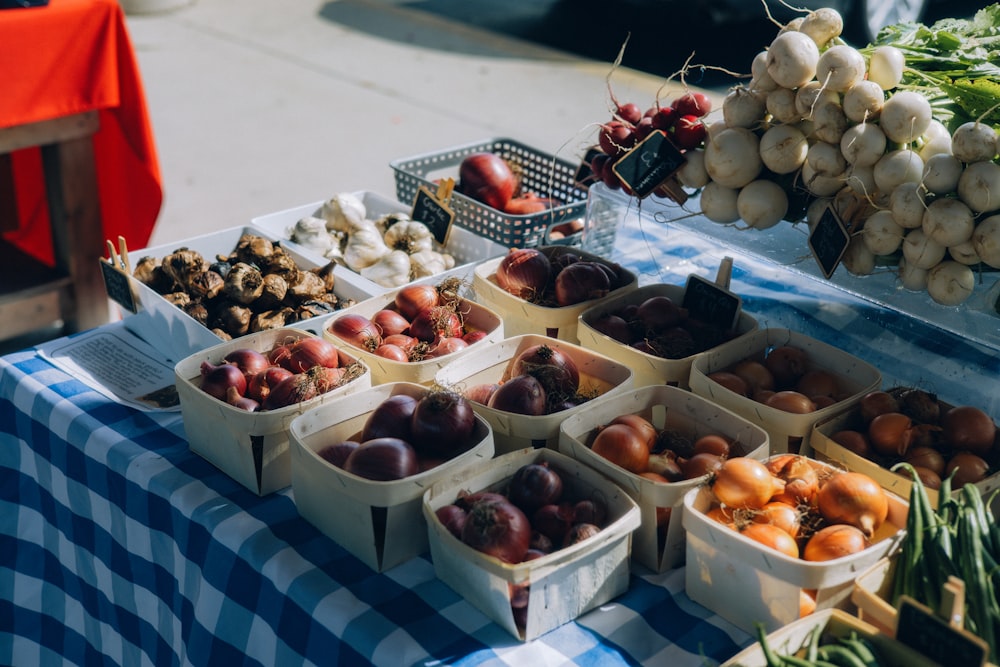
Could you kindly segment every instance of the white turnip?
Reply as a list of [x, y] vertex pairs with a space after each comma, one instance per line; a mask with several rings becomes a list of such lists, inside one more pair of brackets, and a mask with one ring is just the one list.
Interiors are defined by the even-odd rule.
[[740, 189], [737, 199], [737, 210], [741, 219], [749, 226], [758, 229], [767, 229], [779, 223], [787, 213], [788, 207], [788, 199], [787, 194], [781, 186], [769, 179], [757, 179]]
[[975, 275], [970, 267], [952, 260], [946, 260], [933, 267], [928, 271], [927, 282], [927, 292], [936, 303], [947, 306], [955, 306], [964, 302], [973, 292], [975, 285]]
[[917, 267], [911, 263], [906, 261], [905, 256], [899, 259], [898, 268], [898, 275], [902, 285], [906, 289], [913, 291], [921, 292], [926, 290], [928, 270]]
[[782, 87], [778, 87], [768, 92], [765, 102], [765, 107], [768, 113], [772, 116], [774, 120], [783, 123], [793, 123], [801, 119], [801, 114], [797, 111], [795, 102], [796, 94], [794, 90]]
[[767, 92], [771, 91], [778, 87], [777, 83], [773, 79], [767, 71], [767, 51], [761, 51], [756, 54], [751, 63], [751, 81], [748, 87], [752, 90], [756, 91]]
[[801, 32], [788, 31], [779, 33], [772, 42], [768, 50], [767, 71], [778, 85], [787, 88], [794, 89], [804, 85], [815, 77], [817, 63], [819, 59], [819, 49], [816, 42], [807, 35]]
[[773, 172], [779, 174], [786, 174], [791, 173], [800, 168], [805, 161], [809, 147], [806, 137], [795, 126], [782, 124], [773, 126], [762, 135], [759, 144], [759, 152], [764, 165]]
[[847, 118], [857, 123], [867, 122], [878, 118], [885, 101], [884, 91], [876, 82], [868, 80], [863, 80], [856, 83], [844, 93], [842, 104], [844, 112]]
[[905, 230], [895, 222], [890, 211], [886, 210], [878, 210], [865, 221], [862, 231], [862, 237], [867, 248], [875, 255], [889, 255], [895, 252], [901, 246]]
[[874, 166], [874, 177], [877, 189], [882, 192], [888, 194], [892, 192], [894, 188], [905, 182], [919, 182], [923, 174], [923, 161], [915, 151], [908, 149], [899, 149], [885, 154]]
[[929, 239], [946, 247], [956, 246], [971, 239], [975, 223], [973, 214], [969, 207], [957, 199], [953, 198], [942, 197], [934, 200], [928, 206], [923, 216], [921, 228]]
[[742, 86], [738, 86], [731, 89], [724, 99], [722, 107], [724, 121], [728, 127], [757, 128], [762, 122], [766, 113], [765, 95]]
[[997, 133], [991, 126], [975, 121], [969, 121], [957, 127], [952, 135], [952, 155], [964, 163], [971, 163], [992, 160], [997, 154]]
[[865, 77], [866, 69], [865, 60], [861, 53], [847, 44], [837, 44], [830, 47], [821, 54], [817, 62], [816, 79], [827, 89], [839, 92], [846, 92]]
[[850, 165], [846, 172], [846, 183], [850, 189], [860, 196], [868, 198], [873, 197], [877, 190], [874, 179], [874, 170], [872, 166], [868, 166]]
[[916, 228], [908, 231], [903, 240], [902, 251], [905, 258], [916, 268], [930, 269], [942, 261], [946, 253], [946, 248], [928, 238], [921, 228]]
[[918, 152], [925, 161], [932, 155], [939, 154], [951, 154], [952, 150], [952, 145], [951, 135], [947, 128], [938, 120], [934, 119], [919, 141], [919, 148]]
[[817, 81], [810, 81], [796, 90], [795, 103], [796, 109], [800, 116], [804, 118], [811, 118], [816, 109], [826, 103], [831, 103], [840, 104], [840, 98], [839, 94], [832, 90], [823, 87], [821, 83]]
[[983, 213], [1000, 209], [1000, 165], [990, 161], [982, 161], [966, 165], [959, 179], [956, 191], [959, 197], [976, 213]]
[[888, 139], [892, 141], [905, 144], [914, 141], [926, 132], [930, 125], [932, 118], [932, 111], [928, 101], [922, 94], [909, 90], [902, 90], [892, 95], [884, 104], [879, 119], [879, 124]]
[[731, 188], [740, 188], [755, 179], [763, 168], [759, 152], [759, 138], [747, 128], [727, 128], [721, 131], [705, 145], [705, 166], [712, 180]]
[[859, 276], [870, 275], [874, 271], [876, 263], [876, 256], [867, 247], [860, 235], [855, 235], [850, 240], [842, 258], [841, 262], [847, 271], [853, 275]]
[[991, 215], [979, 221], [973, 233], [972, 242], [977, 254], [984, 263], [993, 268], [1000, 269], [1000, 215]]
[[711, 221], [722, 224], [734, 223], [740, 219], [737, 207], [738, 189], [726, 187], [712, 180], [702, 190], [699, 197], [702, 214]]
[[807, 35], [820, 47], [827, 45], [833, 39], [840, 36], [844, 27], [843, 17], [837, 10], [827, 7], [823, 7], [811, 12], [802, 18], [798, 30]]
[[686, 150], [684, 154], [685, 159], [685, 163], [676, 173], [677, 180], [683, 185], [690, 188], [701, 188], [708, 184], [710, 179], [705, 168], [704, 159], [704, 150], [699, 148]]
[[848, 120], [841, 105], [835, 102], [825, 102], [816, 107], [812, 116], [813, 124], [812, 136], [821, 141], [833, 144], [839, 144], [849, 124]]
[[834, 195], [842, 189], [846, 183], [846, 174], [828, 176], [818, 173], [812, 168], [807, 160], [803, 165], [800, 174], [802, 183], [813, 196], [825, 197]]
[[873, 166], [886, 153], [887, 139], [879, 126], [873, 123], [860, 123], [845, 130], [840, 142], [841, 151], [848, 162], [858, 166]]
[[963, 165], [955, 156], [944, 153], [939, 153], [930, 156], [925, 162], [923, 176], [921, 182], [928, 192], [939, 195], [945, 195], [956, 191], [959, 179], [963, 170]]
[[873, 51], [869, 61], [868, 70], [868, 80], [874, 81], [886, 91], [894, 89], [901, 82], [905, 60], [903, 52], [894, 46], [880, 46]]
[[807, 153], [806, 161], [814, 172], [821, 176], [828, 177], [841, 176], [847, 168], [847, 163], [838, 146], [818, 140], [810, 146]]
[[948, 255], [955, 261], [970, 266], [974, 266], [980, 263], [981, 260], [970, 237], [970, 240], [965, 242], [948, 248]]
[[926, 206], [924, 189], [917, 182], [908, 182], [895, 187], [890, 196], [889, 207], [896, 222], [906, 229], [913, 229], [921, 227]]

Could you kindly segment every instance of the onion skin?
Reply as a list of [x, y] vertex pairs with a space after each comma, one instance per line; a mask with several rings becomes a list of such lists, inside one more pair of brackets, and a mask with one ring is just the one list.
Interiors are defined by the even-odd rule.
[[982, 410], [972, 406], [957, 406], [946, 411], [941, 419], [942, 437], [952, 448], [962, 451], [967, 451], [982, 457], [988, 456], [993, 447], [996, 436], [996, 427], [991, 417]]
[[529, 375], [522, 375], [510, 379], [500, 385], [490, 398], [488, 407], [501, 411], [530, 416], [540, 416], [546, 414], [546, 394], [543, 386], [537, 379]]
[[749, 387], [743, 378], [731, 372], [725, 371], [716, 371], [707, 375], [709, 379], [719, 384], [726, 389], [742, 396], [749, 396]]
[[305, 372], [317, 366], [329, 368], [335, 368], [339, 366], [339, 352], [333, 344], [322, 338], [310, 337], [301, 339], [288, 345], [289, 356], [282, 365], [294, 373]]
[[776, 392], [768, 397], [765, 403], [768, 407], [795, 414], [807, 414], [816, 411], [817, 407], [816, 403], [809, 397], [802, 393], [794, 390], [781, 390]]
[[807, 353], [802, 349], [789, 345], [774, 347], [765, 358], [764, 363], [774, 378], [776, 390], [788, 389], [794, 387], [807, 370], [809, 361]]
[[319, 456], [331, 464], [339, 468], [344, 468], [347, 459], [352, 452], [360, 446], [359, 442], [350, 440], [346, 440], [341, 442], [328, 445], [316, 451]]
[[435, 513], [438, 519], [449, 532], [458, 539], [461, 539], [462, 532], [466, 517], [466, 511], [457, 505], [451, 504], [438, 508]]
[[553, 269], [548, 257], [536, 248], [516, 248], [510, 250], [499, 263], [495, 276], [497, 283], [504, 291], [530, 302], [534, 302], [542, 297]]
[[233, 386], [240, 395], [245, 395], [247, 384], [246, 377], [235, 364], [225, 363], [215, 365], [205, 360], [201, 365], [201, 389], [215, 398], [224, 402], [228, 401], [228, 388]]
[[398, 312], [405, 320], [410, 321], [421, 312], [440, 304], [440, 294], [433, 285], [426, 284], [404, 285], [396, 293], [393, 299], [393, 304]]
[[860, 417], [865, 425], [869, 424], [874, 418], [881, 414], [892, 412], [900, 412], [900, 402], [891, 394], [884, 391], [872, 391], [861, 398], [858, 405]]
[[563, 548], [565, 548], [581, 542], [592, 537], [597, 536], [600, 532], [600, 527], [593, 524], [585, 523], [577, 523], [572, 526], [567, 533], [562, 544]]
[[716, 497], [722, 504], [739, 509], [760, 509], [780, 490], [780, 486], [765, 464], [747, 457], [738, 457], [725, 460], [715, 473], [711, 483], [711, 488]]
[[888, 498], [879, 484], [866, 474], [848, 471], [835, 474], [822, 484], [817, 495], [816, 505], [823, 518], [830, 523], [851, 525], [861, 530], [869, 539], [885, 521], [888, 515]]
[[649, 461], [649, 449], [642, 437], [631, 427], [625, 424], [611, 424], [599, 430], [591, 446], [592, 451], [618, 466], [630, 472], [637, 474], [646, 471]]
[[266, 355], [256, 350], [248, 348], [241, 348], [230, 352], [224, 357], [223, 361], [227, 363], [235, 365], [248, 378], [264, 370], [270, 366], [270, 362]]
[[418, 399], [407, 394], [396, 394], [385, 399], [371, 412], [365, 423], [360, 436], [362, 441], [383, 437], [393, 437], [408, 441], [412, 438], [412, 417], [418, 403]]
[[286, 378], [294, 374], [285, 368], [277, 365], [273, 365], [250, 377], [247, 383], [246, 395], [262, 404], [269, 394], [272, 388]]
[[658, 436], [658, 431], [648, 420], [641, 416], [636, 414], [619, 415], [610, 421], [609, 424], [615, 424], [619, 423], [627, 425], [633, 428], [637, 433], [647, 444], [651, 452], [652, 452], [656, 444]]
[[858, 553], [869, 546], [868, 538], [864, 532], [855, 526], [844, 524], [835, 524], [823, 528], [818, 531], [807, 541], [803, 551], [803, 559], [810, 562], [824, 562]]
[[607, 274], [596, 262], [578, 261], [564, 268], [556, 275], [554, 292], [556, 303], [562, 307], [578, 304], [587, 301], [604, 297], [610, 292], [611, 284]]
[[745, 526], [740, 532], [744, 536], [791, 558], [798, 558], [800, 554], [798, 545], [795, 539], [784, 530], [774, 524], [753, 522]]
[[874, 452], [865, 433], [858, 431], [848, 429], [839, 431], [831, 435], [831, 440], [842, 446], [852, 452], [865, 458], [872, 458]]
[[475, 503], [468, 512], [462, 533], [462, 541], [474, 549], [497, 558], [502, 561], [513, 564], [522, 562], [529, 548], [532, 530], [528, 517], [512, 503], [503, 498], [499, 499], [486, 498]]
[[509, 363], [503, 375], [502, 380], [526, 374], [534, 377], [541, 383], [547, 394], [572, 395], [576, 393], [579, 387], [579, 371], [576, 363], [571, 356], [555, 347], [542, 343], [527, 347]]
[[563, 491], [563, 484], [561, 476], [545, 462], [528, 464], [517, 469], [509, 481], [507, 493], [509, 500], [529, 515], [544, 505], [556, 504], [560, 501]]
[[384, 308], [375, 313], [370, 319], [378, 328], [382, 336], [384, 341], [385, 337], [396, 334], [405, 334], [409, 327], [409, 319], [405, 317], [398, 311]]
[[955, 471], [952, 481], [953, 488], [959, 488], [969, 483], [978, 483], [986, 477], [989, 471], [989, 465], [982, 457], [970, 452], [958, 452], [949, 459], [944, 472], [945, 477]]
[[447, 391], [432, 391], [420, 399], [412, 412], [410, 428], [410, 442], [421, 456], [430, 457], [450, 458], [468, 449], [476, 424], [475, 414], [469, 401], [458, 393]]
[[381, 342], [381, 336], [377, 326], [366, 317], [359, 314], [349, 313], [338, 316], [331, 320], [328, 330], [334, 335], [348, 343], [365, 350], [374, 350]]
[[496, 154], [485, 152], [480, 152], [468, 156], [460, 162], [459, 171], [458, 190], [467, 196], [502, 212], [515, 193], [518, 183], [516, 177], [505, 160]]
[[392, 481], [402, 479], [419, 473], [419, 466], [415, 450], [405, 440], [385, 437], [365, 441], [349, 455], [344, 464], [344, 469], [353, 474], [374, 481]]
[[868, 426], [868, 441], [880, 455], [904, 457], [911, 446], [914, 429], [913, 421], [903, 413], [883, 413], [872, 420]]

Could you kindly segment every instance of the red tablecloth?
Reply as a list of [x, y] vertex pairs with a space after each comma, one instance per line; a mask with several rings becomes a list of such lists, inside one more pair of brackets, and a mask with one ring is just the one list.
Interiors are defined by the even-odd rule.
[[[104, 230], [108, 239], [124, 236], [130, 248], [146, 247], [162, 203], [161, 181], [153, 133], [147, 112], [141, 79], [122, 11], [116, 0], [50, 0], [49, 6], [0, 10], [0, 127], [8, 127], [98, 109], [101, 127], [93, 139]], [[42, 261], [53, 261], [40, 151], [36, 148], [18, 151], [11, 156], [19, 216], [19, 228], [5, 233], [3, 237]]]

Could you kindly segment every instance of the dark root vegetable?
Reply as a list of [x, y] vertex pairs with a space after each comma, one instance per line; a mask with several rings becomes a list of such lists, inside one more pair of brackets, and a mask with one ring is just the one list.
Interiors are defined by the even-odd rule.
[[362, 441], [383, 437], [394, 437], [408, 441], [412, 439], [412, 417], [419, 399], [406, 394], [396, 394], [385, 399], [371, 412], [363, 427], [361, 435]]
[[936, 394], [914, 388], [903, 391], [899, 396], [900, 411], [919, 423], [937, 424], [941, 416], [941, 409]]
[[576, 363], [570, 355], [555, 347], [543, 343], [530, 346], [517, 355], [508, 365], [503, 375], [503, 380], [526, 374], [534, 377], [541, 383], [547, 394], [554, 394], [560, 396], [571, 396], [576, 393], [579, 387], [579, 371]]
[[495, 209], [503, 210], [516, 191], [518, 184], [517, 179], [507, 162], [501, 156], [488, 152], [480, 152], [468, 156], [461, 161], [459, 168], [459, 180], [457, 186], [460, 192]]
[[396, 438], [384, 437], [365, 441], [350, 454], [344, 463], [344, 469], [353, 474], [374, 481], [392, 481], [415, 475], [420, 471], [416, 451], [406, 441]]
[[541, 383], [531, 375], [520, 375], [502, 383], [492, 395], [487, 406], [500, 411], [531, 416], [539, 416], [546, 413], [546, 393]]
[[454, 504], [450, 504], [440, 507], [435, 513], [438, 519], [447, 530], [458, 539], [462, 539], [462, 532], [466, 517], [466, 511], [460, 507]]
[[536, 248], [516, 248], [510, 250], [499, 263], [495, 276], [497, 283], [503, 290], [527, 301], [534, 302], [541, 298], [548, 283], [552, 270], [552, 266], [548, 257]]
[[577, 523], [570, 528], [565, 537], [563, 543], [563, 548], [568, 547], [593, 537], [597, 536], [600, 532], [600, 527], [593, 524], [585, 523]]
[[360, 446], [359, 442], [350, 440], [346, 440], [341, 442], [328, 445], [320, 449], [316, 452], [320, 457], [338, 468], [344, 468], [347, 459], [352, 452]]
[[956, 406], [946, 411], [941, 419], [942, 433], [943, 440], [956, 450], [967, 451], [983, 457], [987, 456], [992, 451], [996, 435], [996, 427], [991, 417], [981, 409], [971, 406]]
[[517, 563], [522, 562], [530, 544], [532, 529], [529, 519], [522, 510], [503, 497], [497, 499], [491, 498], [478, 501], [469, 510], [462, 530], [462, 541], [470, 547], [508, 563]]
[[542, 506], [559, 502], [563, 492], [563, 484], [561, 476], [549, 466], [546, 462], [526, 464], [515, 471], [508, 484], [507, 498], [529, 515]]
[[418, 401], [411, 416], [411, 443], [422, 456], [449, 458], [469, 448], [476, 423], [475, 414], [470, 402], [459, 393], [442, 390], [429, 392]]
[[560, 306], [568, 306], [603, 297], [607, 295], [611, 287], [611, 282], [607, 274], [597, 262], [583, 261], [578, 261], [564, 268], [556, 275], [554, 292], [556, 303]]

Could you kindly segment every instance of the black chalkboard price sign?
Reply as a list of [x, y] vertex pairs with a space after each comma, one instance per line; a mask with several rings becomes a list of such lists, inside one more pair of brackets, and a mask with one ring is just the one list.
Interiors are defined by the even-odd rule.
[[962, 628], [951, 625], [948, 621], [935, 614], [927, 607], [906, 596], [901, 596], [898, 611], [896, 639], [939, 664], [951, 667], [981, 667], [986, 664], [989, 648], [985, 641]]
[[811, 232], [808, 240], [810, 248], [824, 275], [828, 279], [832, 276], [840, 262], [850, 242], [850, 235], [842, 220], [832, 208], [828, 206]]
[[644, 198], [650, 194], [685, 164], [686, 160], [683, 154], [672, 143], [662, 130], [654, 130], [651, 134], [620, 158], [613, 166], [613, 170], [637, 197]]
[[689, 316], [700, 320], [706, 323], [728, 330], [735, 326], [741, 309], [741, 298], [734, 293], [700, 276], [691, 274], [687, 280], [681, 306], [688, 310]]
[[105, 283], [106, 291], [109, 297], [124, 308], [133, 313], [138, 312], [132, 291], [129, 276], [121, 269], [115, 266], [110, 262], [101, 259], [100, 264]]
[[448, 196], [441, 196], [443, 188], [439, 188], [438, 193], [433, 193], [424, 186], [420, 186], [415, 196], [411, 214], [411, 218], [426, 225], [438, 243], [444, 246], [447, 241], [455, 215], [446, 202], [450, 195], [450, 187], [446, 191]]

